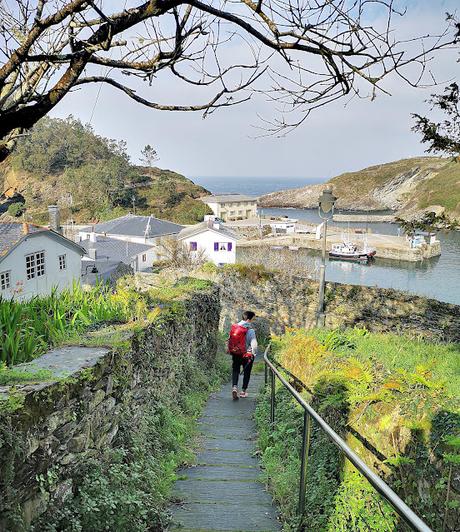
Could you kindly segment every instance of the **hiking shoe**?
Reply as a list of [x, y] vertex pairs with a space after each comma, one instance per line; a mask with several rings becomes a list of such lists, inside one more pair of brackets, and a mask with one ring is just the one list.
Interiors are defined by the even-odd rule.
[[248, 393], [245, 391], [241, 391], [239, 395], [240, 398], [246, 398], [248, 397]]
[[233, 386], [232, 391], [232, 396], [233, 400], [238, 400], [239, 396], [238, 398], [238, 390], [236, 386]]

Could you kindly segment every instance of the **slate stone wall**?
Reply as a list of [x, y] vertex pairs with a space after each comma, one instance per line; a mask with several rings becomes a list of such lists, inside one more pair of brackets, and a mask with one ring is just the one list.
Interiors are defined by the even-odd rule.
[[[396, 290], [371, 287], [346, 285], [337, 283], [327, 283], [325, 298], [326, 306], [326, 327], [344, 327], [363, 326], [374, 332], [386, 332], [407, 333], [419, 335], [429, 340], [450, 341], [460, 342], [460, 306], [441, 302]], [[318, 283], [304, 278], [277, 273], [264, 273], [260, 279], [255, 279], [251, 272], [247, 276], [229, 268], [219, 274], [219, 282], [222, 292], [221, 328], [227, 331], [233, 322], [240, 318], [241, 312], [246, 309], [254, 310], [259, 317], [259, 327], [265, 329], [269, 328], [277, 334], [282, 333], [286, 327], [303, 327], [310, 328], [314, 326], [318, 301]]]
[[21, 386], [0, 388], [0, 445], [0, 531], [14, 531], [27, 530], [34, 518], [44, 512], [51, 503], [55, 504], [71, 495], [74, 488], [74, 480], [79, 470], [89, 458], [98, 456], [108, 448], [117, 446], [117, 437], [125, 430], [131, 430], [142, 416], [144, 411], [160, 394], [177, 397], [187, 376], [187, 369], [196, 358], [204, 369], [215, 360], [217, 348], [217, 330], [219, 310], [219, 295], [217, 287], [192, 293], [182, 301], [173, 304], [170, 311], [143, 330], [132, 333], [121, 348], [89, 348], [80, 347], [57, 350], [45, 356], [49, 367], [54, 367], [62, 376], [62, 365], [73, 356], [81, 360], [79, 368], [66, 378], [57, 381]]

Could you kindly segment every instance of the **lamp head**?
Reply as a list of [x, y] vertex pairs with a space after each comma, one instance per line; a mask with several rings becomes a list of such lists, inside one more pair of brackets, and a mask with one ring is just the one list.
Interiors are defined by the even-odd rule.
[[319, 202], [319, 214], [321, 218], [326, 219], [330, 219], [333, 217], [334, 207], [337, 197], [334, 196], [331, 188], [325, 188], [322, 193], [318, 200]]

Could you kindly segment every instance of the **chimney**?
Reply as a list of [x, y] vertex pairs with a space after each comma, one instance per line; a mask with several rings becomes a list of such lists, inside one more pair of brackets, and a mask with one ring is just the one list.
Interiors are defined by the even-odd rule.
[[94, 232], [94, 227], [93, 229], [93, 233], [92, 231], [89, 235], [89, 241], [93, 243], [96, 242], [97, 242], [97, 234]]
[[90, 259], [95, 260], [97, 259], [97, 250], [95, 248], [89, 247], [88, 250], [88, 255]]
[[25, 221], [22, 225], [22, 231], [24, 235], [25, 235], [29, 234], [30, 230], [29, 229], [29, 224], [26, 222]]
[[49, 218], [49, 225], [50, 229], [56, 232], [61, 233], [62, 233], [62, 229], [60, 223], [60, 216], [59, 207], [56, 205], [50, 205], [48, 206]]

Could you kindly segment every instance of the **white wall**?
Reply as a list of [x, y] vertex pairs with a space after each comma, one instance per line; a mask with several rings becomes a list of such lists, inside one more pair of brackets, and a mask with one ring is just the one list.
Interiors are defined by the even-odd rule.
[[[220, 264], [236, 263], [236, 240], [231, 238], [226, 235], [208, 229], [197, 235], [187, 237], [181, 240], [185, 244], [189, 246], [191, 242], [197, 242], [198, 252], [203, 250], [206, 257], [217, 265]], [[214, 251], [214, 242], [225, 243], [232, 242], [232, 251]]]
[[[148, 250], [137, 255], [131, 264], [135, 272], [136, 271], [151, 271], [152, 266], [153, 262], [157, 260], [157, 255], [155, 250], [156, 249], [152, 248]], [[145, 255], [145, 260], [143, 259]]]
[[[0, 273], [10, 271], [10, 289], [0, 290], [0, 295], [5, 298], [14, 298], [19, 300], [28, 299], [36, 295], [48, 295], [54, 286], [61, 290], [71, 287], [74, 281], [80, 281], [81, 275], [81, 257], [79, 252], [61, 244], [45, 234], [40, 234], [26, 239], [5, 258], [0, 264]], [[45, 275], [27, 280], [25, 255], [41, 251], [45, 251]], [[66, 270], [60, 270], [58, 256], [66, 254]]]

